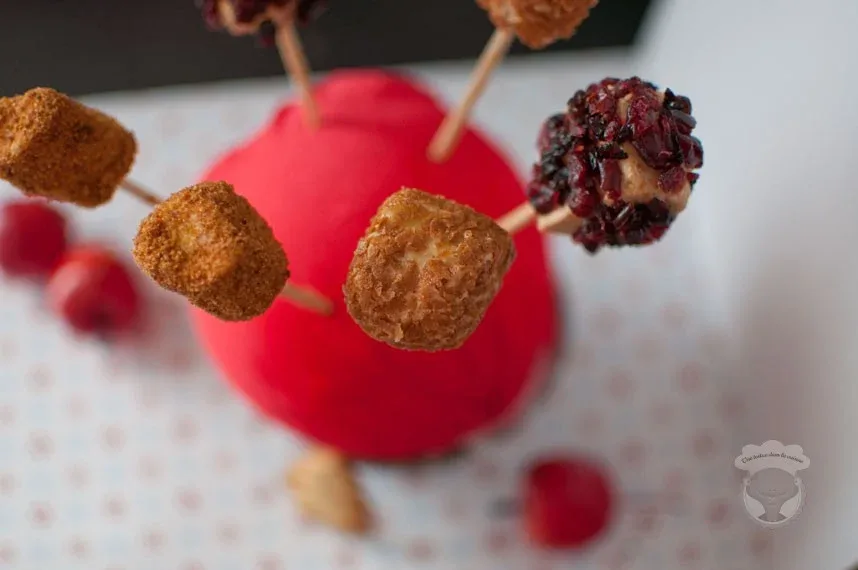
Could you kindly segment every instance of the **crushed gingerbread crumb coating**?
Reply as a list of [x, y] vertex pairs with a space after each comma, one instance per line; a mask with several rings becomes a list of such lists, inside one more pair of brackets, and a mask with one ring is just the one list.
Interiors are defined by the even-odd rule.
[[510, 235], [490, 218], [456, 202], [415, 189], [403, 189], [391, 196], [382, 204], [357, 248], [349, 270], [344, 290], [347, 309], [359, 326], [371, 337], [402, 349], [433, 351], [459, 348], [475, 330], [498, 291], [515, 257], [514, 245]]
[[541, 49], [559, 40], [571, 38], [583, 22], [589, 15], [592, 8], [597, 5], [598, 0], [477, 0], [478, 5], [488, 12], [492, 23], [499, 28], [512, 28], [522, 43], [532, 49]]
[[134, 241], [133, 256], [138, 266], [163, 288], [183, 295], [195, 306], [225, 321], [246, 321], [263, 314], [272, 304], [284, 286], [289, 276], [287, 257], [271, 228], [245, 198], [236, 194], [232, 186], [224, 182], [205, 182], [180, 190], [157, 206], [142, 222]]
[[93, 208], [108, 202], [133, 165], [137, 151], [137, 144], [132, 133], [106, 114], [78, 103], [65, 95], [49, 88], [35, 88], [19, 96], [0, 99], [0, 176], [26, 194], [74, 204], [82, 207]]

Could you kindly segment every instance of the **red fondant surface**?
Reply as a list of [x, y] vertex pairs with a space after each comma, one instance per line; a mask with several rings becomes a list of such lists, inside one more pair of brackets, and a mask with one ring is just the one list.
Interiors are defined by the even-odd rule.
[[293, 284], [310, 284], [336, 301], [336, 315], [327, 318], [301, 310], [279, 299], [265, 315], [247, 323], [225, 323], [197, 310], [191, 310], [199, 337], [228, 380], [264, 412], [319, 442], [334, 446], [356, 457], [387, 459], [407, 458], [450, 449], [471, 433], [500, 419], [532, 380], [537, 361], [553, 350], [557, 332], [555, 299], [541, 237], [533, 228], [516, 235], [518, 257], [501, 291], [478, 330], [460, 350], [432, 354], [397, 350], [368, 338], [348, 316], [340, 292], [356, 244], [381, 201], [404, 185], [450, 197], [496, 218], [523, 200], [522, 184], [504, 158], [483, 136], [469, 130], [451, 161], [436, 166], [425, 159], [425, 149], [444, 112], [414, 81], [378, 71], [336, 72], [318, 86], [316, 93], [325, 125], [315, 133], [305, 128], [299, 110], [291, 104], [279, 110], [271, 123], [249, 142], [226, 155], [205, 175], [205, 180], [229, 180], [270, 222], [289, 257]]

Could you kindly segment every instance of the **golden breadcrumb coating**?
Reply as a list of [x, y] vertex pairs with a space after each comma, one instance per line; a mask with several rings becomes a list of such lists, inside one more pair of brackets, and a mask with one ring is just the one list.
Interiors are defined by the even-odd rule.
[[287, 258], [271, 228], [246, 199], [236, 194], [232, 186], [224, 182], [205, 182], [184, 189], [172, 195], [143, 220], [134, 241], [133, 255], [138, 266], [163, 288], [183, 295], [194, 305], [224, 321], [244, 321], [259, 316], [271, 306], [289, 277]]
[[87, 107], [52, 89], [46, 88], [35, 88], [20, 96], [0, 99], [0, 176], [28, 195], [40, 196], [89, 208], [96, 207], [109, 201], [119, 185], [131, 169], [137, 152], [137, 144], [132, 133], [108, 115]]
[[399, 348], [432, 351], [458, 348], [473, 333], [499, 290], [515, 256], [514, 244], [509, 234], [488, 217], [456, 202], [415, 189], [403, 189], [389, 197], [381, 206], [357, 247], [344, 288], [347, 309], [355, 321], [371, 337]]
[[512, 28], [522, 43], [533, 49], [541, 49], [558, 40], [571, 38], [589, 14], [591, 9], [597, 4], [599, 0], [476, 0], [480, 7], [488, 11], [491, 20], [497, 28]]

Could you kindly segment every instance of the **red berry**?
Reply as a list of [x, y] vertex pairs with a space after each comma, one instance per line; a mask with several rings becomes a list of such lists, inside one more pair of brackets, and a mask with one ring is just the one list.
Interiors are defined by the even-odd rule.
[[47, 285], [47, 298], [51, 310], [61, 317], [75, 330], [86, 333], [102, 333], [117, 332], [131, 328], [138, 318], [140, 306], [140, 299], [137, 289], [124, 264], [118, 260], [112, 252], [97, 246], [86, 246], [73, 249], [63, 258]]
[[0, 210], [0, 268], [9, 275], [24, 277], [47, 277], [56, 266], [67, 246], [65, 218], [59, 212], [44, 202], [35, 200], [5, 203]]
[[537, 461], [529, 466], [524, 483], [524, 521], [527, 533], [536, 544], [550, 548], [579, 548], [594, 540], [607, 528], [611, 518], [614, 500], [612, 487], [607, 473], [597, 464], [578, 458], [560, 458], [552, 457]]

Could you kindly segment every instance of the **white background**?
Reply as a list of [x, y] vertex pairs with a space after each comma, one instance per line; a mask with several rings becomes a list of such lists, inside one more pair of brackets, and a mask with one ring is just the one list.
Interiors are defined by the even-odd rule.
[[693, 94], [700, 136], [705, 142], [707, 191], [695, 195], [695, 223], [708, 234], [709, 248], [703, 253], [713, 266], [740, 357], [735, 382], [742, 386], [751, 407], [747, 443], [759, 444], [770, 438], [803, 446], [812, 466], [802, 474], [809, 495], [800, 519], [775, 534], [774, 569], [842, 568], [858, 560], [854, 530], [858, 521], [858, 497], [853, 488], [858, 476], [858, 455], [853, 450], [858, 427], [858, 295], [858, 220], [858, 183], [854, 174], [858, 149], [858, 34], [858, 2], [851, 0], [670, 0], [654, 18], [638, 67], [655, 76], [664, 76]]

